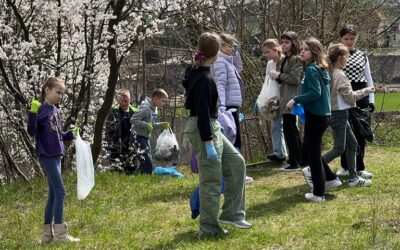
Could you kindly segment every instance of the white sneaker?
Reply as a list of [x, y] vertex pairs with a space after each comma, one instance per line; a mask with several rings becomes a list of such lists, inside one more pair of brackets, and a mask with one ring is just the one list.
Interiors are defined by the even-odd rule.
[[349, 175], [349, 171], [344, 169], [343, 167], [340, 167], [336, 173], [337, 176], [347, 176]]
[[238, 228], [244, 229], [248, 229], [252, 227], [252, 224], [246, 221], [247, 220], [235, 221], [219, 220], [219, 223], [230, 225], [231, 225]]
[[302, 170], [303, 175], [306, 181], [306, 182], [310, 188], [311, 189], [313, 189], [313, 184], [312, 180], [311, 171], [309, 166], [305, 167]]
[[331, 181], [325, 181], [325, 191], [338, 187], [342, 185], [342, 183], [339, 178], [337, 178]]
[[246, 176], [245, 179], [245, 183], [248, 184], [253, 182], [253, 178], [248, 176]]
[[372, 178], [373, 176], [373, 174], [365, 170], [361, 171], [359, 171], [358, 170], [357, 175], [363, 178]]
[[305, 199], [312, 202], [319, 202], [317, 203], [325, 202], [325, 197], [323, 196], [317, 196], [312, 193], [306, 193], [305, 195]]
[[361, 177], [356, 178], [358, 179], [353, 180], [349, 180], [348, 185], [351, 187], [363, 187], [370, 186], [372, 185], [372, 181], [370, 180], [366, 180]]

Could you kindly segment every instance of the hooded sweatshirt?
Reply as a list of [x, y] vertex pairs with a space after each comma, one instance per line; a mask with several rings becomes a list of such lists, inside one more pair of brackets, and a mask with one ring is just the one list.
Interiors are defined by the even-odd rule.
[[137, 135], [140, 136], [147, 138], [150, 138], [150, 133], [148, 133], [146, 129], [147, 123], [151, 123], [152, 124], [154, 128], [162, 126], [161, 125], [161, 124], [156, 122], [157, 110], [157, 108], [153, 106], [152, 101], [149, 97], [146, 97], [144, 101], [143, 100], [139, 107], [137, 111], [132, 115], [131, 122], [132, 126], [131, 129], [136, 132]]
[[300, 95], [295, 97], [294, 102], [302, 104], [304, 109], [312, 114], [320, 116], [327, 116], [331, 114], [330, 95], [329, 85], [330, 81], [330, 77], [327, 71], [319, 66], [312, 62], [307, 67], [305, 70], [305, 75], [302, 81]]
[[207, 141], [212, 140], [212, 136], [210, 122], [211, 118], [217, 119], [218, 115], [217, 103], [218, 99], [218, 93], [216, 85], [211, 76], [210, 67], [203, 67], [195, 68], [191, 66], [186, 69], [185, 76], [182, 84], [186, 92], [185, 108], [190, 110], [190, 116], [197, 117], [197, 125], [200, 135], [202, 141]]
[[72, 140], [73, 136], [71, 131], [66, 132], [62, 132], [62, 126], [61, 121], [59, 116], [59, 112], [58, 108], [53, 105], [50, 105], [43, 101], [37, 113], [29, 113], [27, 130], [29, 135], [36, 136], [36, 151], [38, 156], [60, 156], [64, 155], [64, 146], [63, 141]]

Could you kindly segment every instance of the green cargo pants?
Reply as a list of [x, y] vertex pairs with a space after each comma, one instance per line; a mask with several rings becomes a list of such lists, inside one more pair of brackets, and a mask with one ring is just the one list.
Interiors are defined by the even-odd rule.
[[211, 119], [210, 125], [212, 130], [214, 145], [218, 154], [218, 159], [215, 161], [207, 159], [205, 144], [201, 139], [197, 125], [197, 117], [189, 117], [184, 131], [186, 136], [197, 153], [197, 158], [199, 165], [200, 191], [200, 234], [211, 234], [218, 233], [222, 230], [218, 222], [218, 217], [220, 198], [220, 194], [222, 182], [222, 175], [224, 178], [224, 202], [220, 219], [230, 221], [236, 221], [245, 219], [245, 179], [246, 173], [245, 162], [243, 157], [221, 132], [221, 126], [215, 119]]

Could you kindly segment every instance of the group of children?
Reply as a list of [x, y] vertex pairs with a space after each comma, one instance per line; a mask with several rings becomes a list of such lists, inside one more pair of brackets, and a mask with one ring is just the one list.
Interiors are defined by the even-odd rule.
[[[329, 168], [328, 163], [338, 156], [344, 153], [350, 176], [349, 186], [371, 186], [371, 181], [362, 178], [356, 168], [356, 154], [359, 143], [348, 122], [348, 109], [356, 105], [356, 101], [374, 92], [374, 88], [365, 86], [354, 91], [353, 80], [351, 83], [342, 69], [347, 65], [349, 54], [348, 46], [337, 44], [329, 46], [327, 57], [320, 41], [314, 38], [306, 38], [301, 44], [296, 32], [287, 32], [282, 35], [280, 45], [276, 39], [267, 39], [263, 45], [264, 52], [270, 61], [267, 66], [267, 78], [280, 84], [279, 91], [280, 106], [278, 114], [272, 123], [272, 138], [274, 150], [269, 159], [281, 161], [286, 159], [285, 138], [289, 153], [288, 166], [281, 170], [286, 171], [296, 170], [303, 166], [303, 172], [312, 192], [304, 194], [308, 201], [321, 202], [325, 200], [324, 195], [326, 188], [338, 185], [338, 178]], [[196, 151], [199, 168], [200, 190], [200, 223], [199, 238], [205, 238], [225, 235], [229, 232], [221, 227], [220, 223], [244, 229], [252, 228], [252, 224], [245, 220], [245, 186], [246, 170], [244, 158], [240, 153], [240, 146], [232, 143], [225, 137], [217, 120], [219, 111], [233, 107], [238, 109], [241, 105], [242, 99], [237, 102], [232, 101], [232, 93], [221, 98], [219, 80], [222, 73], [216, 68], [213, 75], [213, 64], [219, 59], [222, 68], [225, 58], [220, 58], [223, 50], [233, 46], [215, 33], [206, 32], [199, 37], [197, 50], [194, 57], [194, 63], [186, 69], [183, 85], [186, 92], [185, 108], [191, 111], [183, 132]], [[40, 101], [32, 100], [28, 123], [28, 133], [37, 139], [36, 146], [40, 164], [47, 174], [49, 188], [49, 192], [45, 213], [43, 239], [44, 244], [54, 241], [76, 241], [80, 240], [69, 235], [63, 219], [65, 191], [61, 174], [61, 158], [64, 153], [63, 141], [70, 140], [79, 134], [79, 130], [75, 128], [65, 133], [61, 129], [58, 106], [65, 89], [64, 83], [60, 78], [50, 77], [42, 87], [42, 96]], [[169, 123], [159, 123], [155, 121], [157, 109], [164, 106], [168, 96], [164, 89], [155, 89], [151, 99], [147, 98], [132, 115], [130, 122], [137, 135], [137, 139], [143, 149], [149, 147], [149, 137], [155, 126], [169, 127]], [[298, 129], [296, 117], [289, 112], [297, 104], [301, 104], [305, 112], [304, 138], [302, 142]], [[322, 137], [329, 124], [332, 128], [334, 139], [334, 148], [322, 156], [321, 151]], [[242, 83], [237, 68], [225, 75], [239, 84], [237, 89], [228, 89], [242, 98]], [[150, 156], [146, 154], [141, 168], [144, 173], [151, 173], [152, 167]], [[224, 181], [224, 204], [219, 215], [220, 192]], [[351, 28], [345, 27], [350, 33], [355, 34]]]

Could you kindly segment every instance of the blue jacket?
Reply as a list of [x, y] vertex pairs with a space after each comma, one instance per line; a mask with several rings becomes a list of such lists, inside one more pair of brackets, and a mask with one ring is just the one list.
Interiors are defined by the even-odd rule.
[[301, 88], [300, 95], [295, 97], [294, 101], [303, 105], [303, 107], [306, 111], [319, 116], [327, 116], [331, 114], [330, 95], [329, 85], [330, 81], [330, 77], [327, 71], [319, 66], [312, 62], [307, 67], [305, 70], [305, 74], [301, 84]]

